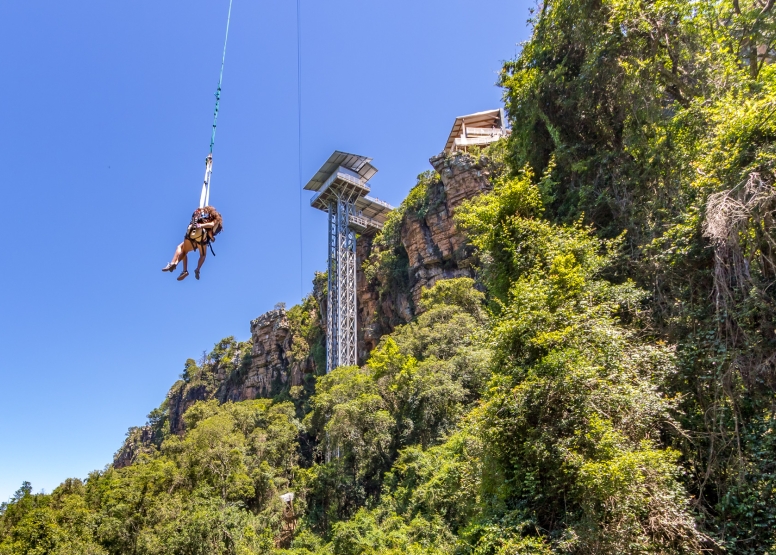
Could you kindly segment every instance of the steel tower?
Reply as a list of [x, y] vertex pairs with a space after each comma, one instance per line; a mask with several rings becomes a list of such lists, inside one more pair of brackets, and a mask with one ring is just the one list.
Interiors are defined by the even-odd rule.
[[381, 230], [389, 212], [393, 209], [389, 204], [368, 196], [370, 189], [366, 184], [378, 170], [370, 164], [371, 158], [335, 151], [304, 188], [317, 193], [311, 200], [311, 206], [328, 213], [328, 250], [327, 339], [327, 373], [336, 367], [357, 364], [356, 242], [357, 234], [368, 235]]

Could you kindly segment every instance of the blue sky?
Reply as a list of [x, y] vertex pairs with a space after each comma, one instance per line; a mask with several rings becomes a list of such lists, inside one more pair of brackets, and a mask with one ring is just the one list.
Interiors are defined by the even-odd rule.
[[[249, 321], [280, 302], [295, 304], [325, 260], [325, 216], [310, 208], [308, 192], [303, 197], [301, 265], [298, 190], [296, 3], [234, 0], [214, 161], [211, 201], [224, 215], [225, 228], [203, 270], [202, 280], [180, 282], [159, 270], [170, 258], [198, 201], [209, 137], [228, 0], [100, 1], [13, 0], [3, 3], [0, 36], [5, 81], [0, 91], [4, 128], [0, 140], [3, 167], [4, 231], [0, 270], [0, 500], [8, 499], [24, 479], [49, 492], [67, 477], [81, 477], [110, 463], [129, 426], [142, 424], [180, 374], [187, 357], [197, 358], [223, 337], [249, 338]], [[501, 92], [495, 83], [502, 60], [513, 58], [528, 35], [529, 0], [302, 1], [302, 168], [305, 182], [335, 149], [369, 156], [380, 171], [372, 181], [373, 195], [397, 205], [442, 147], [455, 116], [500, 106]]]

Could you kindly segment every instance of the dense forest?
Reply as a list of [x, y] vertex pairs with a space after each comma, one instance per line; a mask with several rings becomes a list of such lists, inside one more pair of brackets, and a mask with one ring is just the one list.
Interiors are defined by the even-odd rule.
[[[546, 0], [532, 13], [532, 35], [515, 59], [505, 62], [499, 79], [512, 136], [470, 156], [491, 168], [492, 191], [465, 202], [456, 213], [457, 224], [476, 256], [476, 278], [443, 279], [423, 292], [414, 320], [385, 335], [363, 365], [319, 373], [269, 399], [197, 402], [183, 415], [183, 432], [171, 433], [167, 400], [149, 415], [150, 438], [135, 463], [66, 481], [50, 494], [35, 494], [27, 482], [0, 510], [0, 554], [458, 554], [465, 555], [570, 554], [776, 553], [776, 116], [776, 12], [774, 0]], [[365, 271], [385, 291], [406, 286], [405, 261], [395, 235], [404, 212], [422, 209], [435, 175], [426, 173], [377, 238]], [[181, 383], [206, 382], [215, 370], [239, 374], [246, 345], [227, 338], [200, 362], [187, 361]], [[313, 296], [288, 311], [295, 330], [294, 348], [300, 358], [320, 349], [320, 302]], [[279, 496], [294, 492], [292, 504]]]

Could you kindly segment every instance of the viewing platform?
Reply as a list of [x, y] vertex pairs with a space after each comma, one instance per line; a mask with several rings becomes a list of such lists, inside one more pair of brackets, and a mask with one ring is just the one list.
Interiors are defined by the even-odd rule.
[[485, 146], [511, 134], [511, 130], [507, 128], [503, 109], [496, 109], [457, 117], [445, 145], [444, 152], [466, 151], [470, 146]]
[[371, 235], [381, 230], [388, 215], [393, 208], [390, 204], [369, 196], [370, 188], [367, 183], [378, 171], [371, 163], [371, 158], [335, 151], [304, 188], [316, 192], [310, 203], [312, 207], [328, 213], [330, 205], [340, 200], [353, 205], [348, 217], [349, 226], [361, 235]]

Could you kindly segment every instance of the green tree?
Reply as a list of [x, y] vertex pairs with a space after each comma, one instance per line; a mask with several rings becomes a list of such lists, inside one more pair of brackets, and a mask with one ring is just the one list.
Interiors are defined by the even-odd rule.
[[[598, 241], [590, 229], [577, 225], [559, 225], [535, 218], [538, 189], [528, 171], [515, 178], [497, 184], [494, 191], [461, 207], [459, 220], [483, 255], [484, 273], [493, 283], [500, 315], [493, 328], [495, 373], [485, 405], [474, 419], [484, 447], [483, 494], [497, 498], [482, 524], [467, 530], [467, 539], [477, 552], [489, 553], [499, 545], [493, 542], [493, 525], [501, 539], [536, 535], [556, 549], [578, 553], [697, 552], [708, 539], [697, 530], [688, 506], [689, 500], [678, 479], [681, 474], [676, 452], [661, 448], [659, 431], [675, 424], [669, 414], [672, 404], [657, 388], [674, 369], [671, 351], [658, 345], [644, 343], [618, 321], [617, 315], [644, 296], [629, 281], [617, 286], [600, 277], [617, 256], [618, 240]], [[515, 194], [533, 200], [516, 204]]]

